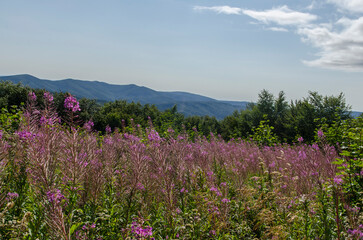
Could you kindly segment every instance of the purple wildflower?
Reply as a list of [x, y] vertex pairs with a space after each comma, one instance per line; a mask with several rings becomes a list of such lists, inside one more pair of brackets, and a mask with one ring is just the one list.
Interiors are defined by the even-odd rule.
[[105, 139], [104, 137], [104, 142], [109, 145], [112, 145], [113, 143], [112, 138], [110, 137], [106, 137]]
[[2, 139], [3, 135], [3, 131], [1, 129], [0, 131], [0, 141]]
[[349, 208], [353, 213], [358, 214], [360, 209], [359, 207], [353, 207], [351, 208], [350, 206]]
[[9, 201], [10, 201], [19, 197], [19, 194], [15, 192], [14, 193], [10, 192], [7, 194], [6, 200]]
[[363, 234], [362, 229], [348, 229], [347, 233], [348, 231], [348, 235], [349, 234], [356, 238], [357, 239], [363, 239]]
[[318, 130], [317, 134], [319, 139], [323, 139], [325, 136], [322, 130]]
[[307, 155], [306, 155], [305, 151], [300, 151], [299, 150], [298, 155], [301, 160], [303, 160], [307, 159]]
[[21, 132], [16, 132], [16, 133], [22, 141], [31, 140], [35, 138], [36, 136], [37, 135], [30, 132], [24, 131], [19, 131]]
[[48, 125], [53, 126], [53, 123], [57, 121], [59, 119], [53, 118], [47, 118], [44, 116], [43, 115], [40, 119], [40, 124], [43, 125]]
[[275, 166], [275, 161], [273, 161], [273, 162], [269, 164], [269, 168], [274, 168]]
[[212, 206], [209, 210], [208, 208], [208, 212], [214, 214], [219, 215], [220, 214], [219, 209], [217, 206]]
[[341, 185], [343, 181], [342, 176], [343, 175], [338, 175], [340, 176], [335, 176], [333, 180], [335, 184], [340, 185]]
[[224, 203], [229, 203], [231, 201], [229, 199], [225, 198], [223, 198], [222, 201]]
[[158, 133], [158, 132], [153, 129], [152, 129], [148, 135], [149, 142], [150, 141], [160, 141], [161, 139]]
[[210, 191], [214, 191], [217, 192], [219, 190], [215, 187], [211, 187], [210, 190]]
[[28, 96], [31, 101], [36, 101], [37, 98], [34, 92], [29, 92]]
[[44, 95], [44, 99], [49, 103], [53, 102], [53, 95], [48, 92], [45, 92]]
[[90, 132], [92, 129], [92, 128], [94, 125], [93, 121], [89, 120], [89, 121], [85, 123], [83, 127], [88, 131]]
[[317, 151], [320, 149], [318, 145], [315, 143], [310, 146]]
[[221, 192], [217, 189], [219, 188], [213, 187], [211, 187], [210, 190], [211, 192], [215, 192], [217, 196], [222, 196]]
[[81, 110], [79, 106], [79, 102], [71, 95], [70, 95], [65, 99], [64, 103], [64, 107], [69, 110], [73, 112], [80, 111], [81, 111]]
[[138, 222], [133, 222], [131, 228], [131, 233], [137, 238], [145, 238], [149, 236], [152, 236], [153, 232], [152, 231], [152, 227], [148, 226], [144, 227], [137, 223]]
[[143, 191], [144, 189], [145, 191], [145, 188], [143, 184], [139, 183], [138, 182], [136, 188]]
[[62, 200], [66, 199], [59, 189], [55, 189], [55, 191], [50, 191], [46, 193], [47, 198], [50, 203], [52, 203], [59, 204]]
[[302, 143], [304, 141], [303, 137], [299, 137], [298, 140], [299, 143]]

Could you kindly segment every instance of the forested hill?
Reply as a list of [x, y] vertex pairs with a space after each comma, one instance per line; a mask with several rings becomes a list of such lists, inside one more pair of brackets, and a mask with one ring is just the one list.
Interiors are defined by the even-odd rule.
[[161, 110], [165, 110], [177, 105], [178, 112], [182, 113], [188, 116], [196, 115], [201, 116], [214, 116], [218, 119], [222, 119], [231, 114], [236, 110], [245, 109], [248, 102], [240, 101], [221, 101], [211, 98], [186, 92], [166, 92], [156, 91], [146, 87], [138, 86], [133, 84], [125, 85], [115, 85], [97, 81], [87, 81], [71, 79], [67, 79], [55, 81], [40, 79], [27, 74], [22, 75], [4, 76], [0, 77], [0, 80], [9, 81], [16, 83], [21, 83], [26, 86], [37, 89], [45, 89], [52, 92], [68, 92], [79, 98], [95, 99], [101, 102], [120, 100], [125, 100], [129, 102], [139, 102], [142, 104], [154, 104]]

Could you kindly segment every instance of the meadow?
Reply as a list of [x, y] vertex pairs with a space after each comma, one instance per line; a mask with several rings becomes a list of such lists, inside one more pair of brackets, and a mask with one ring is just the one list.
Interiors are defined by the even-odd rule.
[[147, 128], [142, 128], [136, 124], [131, 128], [113, 129], [107, 127], [104, 134], [94, 131], [92, 120], [80, 125], [78, 121], [79, 103], [70, 95], [65, 99], [64, 106], [67, 111], [66, 117], [61, 119], [54, 109], [52, 95], [45, 92], [43, 108], [36, 105], [36, 95], [30, 93], [23, 113], [19, 119], [19, 127], [14, 131], [4, 129], [0, 131], [0, 239], [187, 239], [363, 239], [362, 186], [363, 173], [362, 166], [362, 118], [353, 121], [354, 125], [344, 129], [339, 147], [329, 145], [327, 139], [333, 131], [317, 130], [315, 143], [308, 144], [300, 137], [295, 143], [262, 145], [250, 139], [233, 139], [226, 141], [216, 135], [202, 136], [198, 134], [177, 133], [171, 128], [161, 135], [153, 127], [151, 119]]

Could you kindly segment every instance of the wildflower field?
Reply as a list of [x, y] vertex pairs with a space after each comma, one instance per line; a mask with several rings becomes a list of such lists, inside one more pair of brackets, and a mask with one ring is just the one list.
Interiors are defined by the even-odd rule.
[[136, 126], [131, 129], [106, 129], [105, 135], [92, 130], [92, 120], [81, 125], [77, 121], [77, 113], [80, 109], [77, 100], [71, 96], [66, 98], [64, 106], [67, 110], [67, 119], [60, 119], [54, 110], [52, 95], [44, 93], [44, 107], [36, 106], [36, 96], [31, 94], [22, 116], [17, 119], [19, 126], [14, 132], [4, 127], [0, 134], [0, 239], [201, 239], [363, 239], [362, 188], [362, 119], [356, 119], [354, 128], [347, 128], [342, 137], [344, 141], [339, 147], [327, 145], [325, 133], [319, 130], [315, 144], [305, 144], [302, 138], [293, 145], [283, 144], [264, 146], [247, 140], [237, 139], [226, 141], [212, 134], [207, 137], [196, 135], [192, 138], [186, 133], [177, 134], [171, 129], [160, 135], [151, 125], [146, 130]]

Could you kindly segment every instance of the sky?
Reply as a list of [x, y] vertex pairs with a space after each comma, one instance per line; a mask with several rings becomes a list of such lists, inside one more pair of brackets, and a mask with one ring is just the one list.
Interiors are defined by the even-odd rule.
[[260, 90], [265, 89], [276, 95], [283, 90], [289, 100], [307, 97], [309, 91], [316, 91], [323, 95], [337, 95], [341, 92], [345, 93], [346, 101], [354, 110], [363, 111], [363, 0], [225, 0], [102, 0], [0, 0], [0, 75], [30, 74], [39, 78], [55, 80], [69, 78], [85, 80], [95, 80], [116, 84], [135, 84], [163, 91], [186, 91], [224, 100], [257, 101]]

